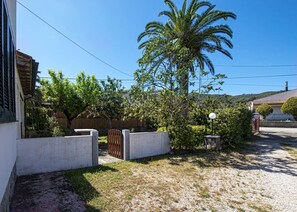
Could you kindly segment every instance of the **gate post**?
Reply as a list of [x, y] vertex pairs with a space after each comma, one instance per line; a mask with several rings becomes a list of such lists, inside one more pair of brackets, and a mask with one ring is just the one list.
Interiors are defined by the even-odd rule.
[[93, 166], [97, 166], [99, 165], [98, 160], [98, 154], [99, 156], [98, 149], [98, 136], [99, 134], [97, 130], [92, 130], [91, 132], [90, 130], [90, 134], [92, 137], [92, 164]]
[[130, 130], [124, 129], [126, 130], [122, 130], [123, 140], [123, 158], [125, 161], [130, 159]]

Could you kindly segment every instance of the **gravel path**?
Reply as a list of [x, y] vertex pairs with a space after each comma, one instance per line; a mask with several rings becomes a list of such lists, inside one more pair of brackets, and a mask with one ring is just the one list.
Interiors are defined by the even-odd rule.
[[297, 211], [297, 160], [292, 158], [289, 153], [280, 145], [285, 142], [297, 147], [297, 134], [293, 133], [286, 133], [282, 131], [284, 130], [279, 131], [275, 130], [266, 130], [262, 132], [261, 139], [256, 142], [258, 154], [259, 153], [255, 159], [258, 164], [261, 171], [261, 178], [262, 184], [266, 190], [270, 190], [272, 197], [269, 202], [274, 210], [281, 211]]

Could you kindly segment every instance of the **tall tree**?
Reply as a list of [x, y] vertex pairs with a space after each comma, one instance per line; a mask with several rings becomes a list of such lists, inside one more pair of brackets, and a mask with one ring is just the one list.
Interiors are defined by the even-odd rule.
[[61, 71], [57, 72], [49, 69], [49, 73], [51, 80], [41, 80], [41, 89], [44, 96], [44, 100], [49, 103], [50, 103], [52, 108], [56, 111], [63, 112], [67, 119], [67, 128], [71, 130], [71, 122], [77, 117], [85, 111], [89, 106], [93, 104], [95, 100], [94, 96], [98, 96], [98, 93], [100, 93], [100, 87], [94, 75], [92, 76], [87, 76], [82, 72], [78, 74], [75, 83], [71, 82], [66, 78], [65, 79]]
[[101, 81], [100, 84], [101, 88], [101, 92], [99, 96], [98, 94], [96, 98], [96, 102], [91, 108], [90, 113], [94, 115], [95, 116], [99, 116], [104, 118], [108, 121], [110, 130], [112, 127], [112, 120], [115, 119], [119, 119], [123, 116], [124, 110], [124, 105], [123, 107], [124, 99], [124, 92], [123, 94], [124, 88], [120, 80], [109, 78], [108, 76], [107, 81]]
[[215, 6], [206, 1], [192, 0], [189, 5], [186, 0], [184, 2], [181, 9], [178, 9], [176, 5], [170, 0], [164, 0], [170, 10], [161, 11], [159, 16], [165, 16], [169, 19], [165, 23], [153, 21], [147, 24], [144, 32], [139, 35], [138, 42], [145, 40], [140, 44], [139, 48], [144, 50], [143, 56], [139, 61], [141, 69], [136, 72], [135, 76], [138, 81], [151, 81], [153, 86], [157, 86], [160, 80], [172, 86], [174, 80], [178, 86], [176, 90], [183, 94], [188, 95], [189, 89], [189, 77], [196, 77], [196, 69], [204, 71], [206, 65], [212, 75], [215, 71], [214, 65], [207, 55], [207, 53], [219, 52], [232, 59], [231, 53], [224, 47], [232, 48], [233, 46], [229, 38], [232, 38], [233, 33], [229, 26], [221, 23], [229, 18], [236, 19], [235, 13], [215, 10]]

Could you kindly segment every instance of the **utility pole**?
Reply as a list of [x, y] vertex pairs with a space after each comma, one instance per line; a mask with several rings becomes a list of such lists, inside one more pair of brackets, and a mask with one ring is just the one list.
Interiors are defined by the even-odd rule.
[[288, 91], [288, 81], [286, 81], [285, 84], [285, 91]]

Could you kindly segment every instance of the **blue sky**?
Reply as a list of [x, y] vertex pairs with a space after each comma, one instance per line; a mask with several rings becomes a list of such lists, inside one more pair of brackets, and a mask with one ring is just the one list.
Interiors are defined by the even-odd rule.
[[[158, 13], [167, 8], [162, 0], [89, 0], [85, 1], [73, 0], [54, 1], [26, 0], [17, 0], [27, 7], [66, 35], [101, 59], [129, 75], [121, 74], [90, 56], [39, 20], [17, 3], [17, 49], [32, 56], [40, 63], [39, 68], [42, 77], [48, 76], [48, 69], [62, 70], [66, 77], [74, 77], [82, 70], [89, 74], [95, 74], [97, 79], [104, 79], [109, 76], [121, 79], [132, 79], [133, 72], [138, 68], [137, 61], [141, 56], [141, 52], [138, 48], [137, 38], [149, 21], [160, 20]], [[297, 74], [297, 29], [296, 25], [297, 17], [296, 9], [297, 5], [297, 0], [260, 0], [241, 1], [235, 0], [211, 0], [210, 2], [217, 5], [217, 9], [231, 11], [237, 14], [237, 20], [229, 20], [228, 23], [234, 32], [233, 42], [234, 48], [230, 51], [235, 59], [231, 60], [218, 53], [210, 55], [216, 67], [216, 73], [226, 74], [229, 78], [244, 76], [263, 76]], [[230, 79], [226, 81], [221, 92], [233, 95], [284, 89], [285, 81], [289, 81], [289, 89], [297, 89], [297, 75], [288, 77], [259, 78], [245, 79]], [[237, 65], [296, 65], [288, 67], [231, 67]], [[123, 85], [127, 88], [134, 82], [130, 81], [123, 81]], [[181, 5], [183, 0], [175, 0], [176, 5]]]

